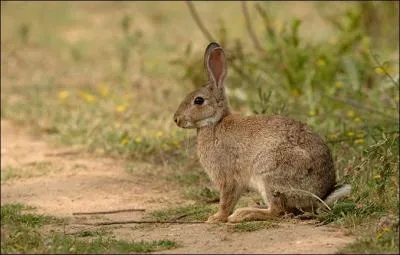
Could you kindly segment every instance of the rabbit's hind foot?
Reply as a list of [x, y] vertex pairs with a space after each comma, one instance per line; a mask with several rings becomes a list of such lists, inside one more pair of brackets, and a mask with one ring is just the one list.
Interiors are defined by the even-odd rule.
[[272, 208], [265, 209], [259, 208], [249, 207], [245, 207], [247, 208], [240, 208], [236, 210], [233, 214], [228, 217], [228, 222], [235, 223], [246, 221], [257, 221], [271, 219], [276, 218], [280, 214], [277, 210], [272, 210]]

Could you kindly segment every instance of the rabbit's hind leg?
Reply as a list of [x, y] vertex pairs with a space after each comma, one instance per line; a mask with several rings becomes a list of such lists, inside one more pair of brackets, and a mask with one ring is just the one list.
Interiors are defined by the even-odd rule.
[[228, 222], [237, 222], [250, 221], [265, 220], [277, 217], [285, 213], [286, 203], [285, 197], [278, 193], [268, 194], [268, 196], [266, 192], [260, 192], [263, 199], [267, 206], [267, 208], [248, 207], [244, 208], [240, 208], [236, 210], [233, 214], [228, 217]]
[[233, 214], [228, 217], [228, 222], [237, 223], [237, 222], [250, 221], [257, 221], [270, 219], [275, 218], [280, 214], [278, 211], [274, 210], [271, 208], [266, 209], [250, 207], [245, 207], [247, 208], [240, 208], [236, 210]]

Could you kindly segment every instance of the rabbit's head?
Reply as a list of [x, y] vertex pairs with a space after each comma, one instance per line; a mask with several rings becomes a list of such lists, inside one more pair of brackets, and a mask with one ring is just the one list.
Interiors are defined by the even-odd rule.
[[200, 128], [205, 126], [214, 125], [220, 121], [225, 116], [229, 114], [228, 102], [226, 98], [223, 84], [227, 74], [227, 70], [226, 57], [224, 51], [220, 45], [212, 41], [206, 48], [204, 56], [204, 63], [206, 71], [208, 72], [209, 80], [208, 84], [188, 94], [184, 100], [181, 103], [174, 115], [174, 120], [177, 125], [182, 128]]

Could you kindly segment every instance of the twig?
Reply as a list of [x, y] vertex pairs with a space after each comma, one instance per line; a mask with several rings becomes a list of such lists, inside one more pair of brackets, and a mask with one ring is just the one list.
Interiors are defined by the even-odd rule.
[[255, 7], [259, 14], [262, 18], [264, 22], [264, 24], [267, 29], [268, 34], [270, 39], [274, 39], [275, 41], [275, 35], [274, 31], [271, 26], [271, 23], [266, 11], [265, 11], [258, 2], [257, 4], [256, 2]]
[[313, 213], [309, 212], [305, 212], [305, 213], [298, 215], [294, 217], [295, 219], [306, 220], [313, 219], [317, 217], [317, 215]]
[[259, 52], [263, 52], [264, 50], [254, 32], [250, 17], [249, 18], [249, 14], [246, 1], [241, 1], [242, 11], [244, 16], [247, 29], [251, 39], [252, 40], [255, 47]]
[[347, 138], [343, 138], [334, 140], [328, 140], [327, 143], [332, 143], [332, 144], [344, 141], [350, 141], [354, 140], [363, 139], [363, 137], [359, 138], [360, 137], [351, 137]]
[[371, 112], [374, 113], [382, 115], [391, 119], [394, 119], [393, 116], [388, 115], [384, 112], [369, 107], [358, 103], [352, 100], [348, 99], [342, 99], [328, 95], [329, 94], [325, 94], [323, 95], [329, 98], [340, 102], [345, 103], [352, 106], [357, 108], [366, 110]]
[[45, 153], [44, 156], [47, 157], [55, 157], [60, 156], [73, 155], [78, 154], [82, 152], [82, 149], [75, 149], [73, 150], [69, 150], [65, 151], [55, 152]]
[[119, 210], [103, 211], [87, 212], [74, 212], [73, 215], [83, 215], [100, 214], [110, 214], [123, 212], [138, 211], [145, 211], [145, 209], [123, 209]]
[[70, 232], [66, 233], [68, 232], [65, 232], [65, 235], [72, 235], [81, 234], [83, 232], [88, 231], [92, 231], [90, 230], [95, 229], [95, 227], [89, 227], [89, 228], [78, 230], [79, 231]]
[[[213, 41], [214, 41], [213, 37], [211, 34], [204, 25], [199, 16], [192, 2], [190, 1], [185, 1], [188, 6], [190, 13], [196, 24], [199, 28], [208, 41], [212, 42]], [[238, 67], [236, 65], [233, 61], [231, 61], [231, 65], [234, 70], [241, 76], [249, 81], [251, 81], [251, 79]]]
[[109, 221], [105, 222], [89, 223], [80, 223], [83, 225], [88, 225], [97, 226], [106, 225], [125, 224], [142, 224], [149, 223], [154, 224], [158, 223], [165, 224], [202, 224], [206, 222], [204, 221], [144, 221], [130, 220], [128, 221]]
[[[391, 81], [394, 85], [394, 92], [397, 93], [398, 93], [396, 86], [398, 87], [399, 86], [399, 82], [398, 81], [396, 82], [392, 76], [387, 72], [386, 68], [382, 65], [378, 59], [377, 55], [373, 54], [370, 50], [370, 54], [376, 63], [377, 63], [378, 67], [380, 67], [384, 73]], [[397, 110], [398, 112], [399, 108], [399, 104], [396, 104], [395, 102], [395, 107]], [[390, 96], [385, 93], [389, 99], [390, 99]]]
[[[360, 137], [351, 137], [343, 138], [332, 140], [328, 140], [327, 143], [336, 143], [344, 141], [348, 141], [362, 139], [366, 137], [364, 136]], [[385, 134], [392, 134], [399, 133], [398, 129], [393, 131], [383, 132]], [[372, 134], [372, 136], [375, 135], [379, 135], [377, 134]], [[379, 134], [381, 134], [380, 132]]]
[[[206, 28], [200, 18], [192, 2], [190, 1], [185, 1], [188, 6], [192, 17], [203, 34], [206, 38], [208, 40], [211, 42], [214, 41], [213, 37], [210, 33]], [[250, 77], [241, 70], [234, 62], [235, 61], [230, 61], [232, 67], [236, 72], [250, 83], [252, 81]], [[228, 56], [228, 61], [230, 60]]]
[[308, 194], [320, 201], [330, 212], [331, 210], [331, 208], [327, 205], [325, 201], [324, 201], [319, 197], [311, 192], [305, 190], [299, 189], [291, 188], [291, 190], [303, 192]]
[[387, 71], [384, 67], [379, 61], [376, 55], [374, 54], [370, 51], [370, 53], [375, 62], [377, 63], [378, 67], [380, 67], [384, 73], [395, 85], [399, 85], [399, 83], [394, 80], [394, 79]]
[[199, 27], [201, 31], [208, 41], [214, 41], [214, 40], [212, 36], [208, 30], [206, 28], [202, 22], [192, 2], [190, 1], [185, 1], [189, 8], [191, 14], [198, 27]]

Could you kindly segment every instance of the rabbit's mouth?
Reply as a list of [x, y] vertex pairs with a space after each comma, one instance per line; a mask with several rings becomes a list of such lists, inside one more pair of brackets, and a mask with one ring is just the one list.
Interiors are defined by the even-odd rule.
[[184, 121], [181, 123], [177, 124], [179, 127], [187, 129], [194, 128], [196, 128], [196, 126], [192, 123], [188, 121]]
[[178, 127], [187, 129], [190, 128], [195, 128], [195, 125], [190, 121], [189, 121], [186, 119], [182, 117], [178, 116], [174, 116], [174, 121], [177, 125]]
[[187, 129], [196, 128], [200, 128], [208, 126], [213, 125], [217, 122], [217, 118], [214, 116], [199, 120], [198, 121], [194, 120], [194, 121], [183, 116], [174, 116], [174, 121], [177, 125], [178, 127]]

